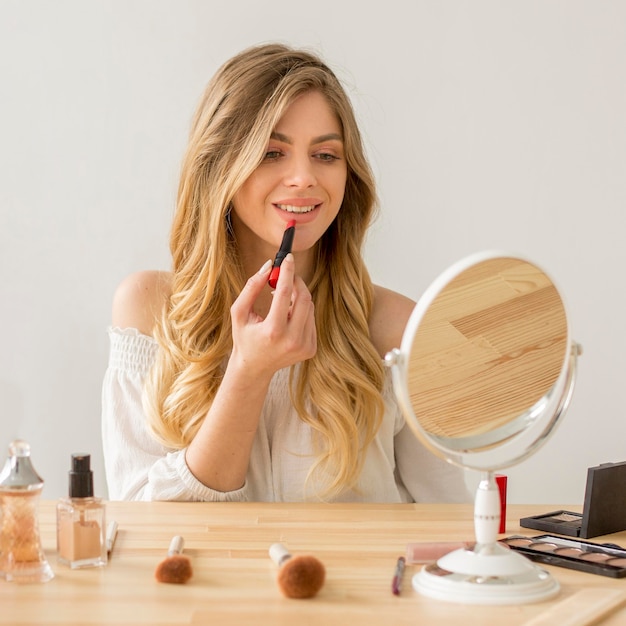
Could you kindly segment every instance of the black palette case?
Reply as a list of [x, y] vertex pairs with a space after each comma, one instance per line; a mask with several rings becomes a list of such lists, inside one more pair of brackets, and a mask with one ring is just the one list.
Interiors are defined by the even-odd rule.
[[588, 469], [583, 514], [562, 510], [549, 513], [520, 519], [520, 526], [574, 537], [589, 538], [626, 530], [626, 462], [604, 464]]

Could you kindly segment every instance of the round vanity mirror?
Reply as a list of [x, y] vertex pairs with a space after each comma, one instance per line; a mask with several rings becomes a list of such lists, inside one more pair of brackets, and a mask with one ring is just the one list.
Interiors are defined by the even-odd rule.
[[571, 340], [565, 305], [554, 283], [542, 269], [519, 256], [485, 251], [462, 260], [438, 277], [419, 300], [408, 322], [400, 347], [386, 355], [386, 364], [392, 368], [395, 392], [407, 421], [415, 434], [432, 452], [459, 466], [484, 472], [476, 494], [475, 513], [476, 546], [469, 550], [458, 550], [425, 567], [413, 579], [414, 588], [426, 595], [455, 602], [508, 604], [537, 601], [558, 593], [559, 584], [549, 573], [496, 541], [500, 514], [499, 494], [492, 472], [522, 461], [547, 440], [568, 406], [572, 394], [579, 346]]

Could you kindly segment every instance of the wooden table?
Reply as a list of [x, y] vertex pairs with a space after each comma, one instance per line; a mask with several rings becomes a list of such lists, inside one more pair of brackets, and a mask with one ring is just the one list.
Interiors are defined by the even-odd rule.
[[[536, 624], [586, 624], [590, 621], [563, 621], [557, 612], [576, 593], [583, 590], [619, 590], [626, 603], [626, 579], [614, 579], [547, 566], [562, 587], [556, 599], [533, 604], [505, 606], [462, 605], [429, 599], [414, 591], [410, 580], [420, 566], [407, 566], [401, 596], [392, 595], [391, 582], [397, 557], [405, 553], [407, 542], [473, 539], [472, 505], [353, 505], [224, 503], [107, 503], [107, 520], [115, 519], [120, 527], [109, 565], [100, 569], [71, 570], [56, 563], [55, 502], [41, 502], [39, 522], [43, 545], [56, 577], [47, 583], [22, 585], [0, 581], [0, 624], [22, 625], [129, 624], [172, 625], [190, 624], [299, 626], [370, 625], [461, 624], [465, 626]], [[327, 566], [326, 585], [314, 599], [304, 600], [283, 598], [274, 580], [277, 569], [268, 556], [268, 547], [275, 542], [283, 542], [293, 554], [313, 553]], [[195, 576], [185, 585], [170, 585], [156, 582], [153, 570], [166, 555], [171, 537], [179, 533], [185, 538], [185, 554], [191, 558]], [[568, 507], [556, 506], [508, 505], [507, 534], [541, 534], [518, 526], [520, 517]], [[626, 624], [626, 605], [602, 617], [604, 626]], [[626, 532], [595, 539], [626, 545]]]

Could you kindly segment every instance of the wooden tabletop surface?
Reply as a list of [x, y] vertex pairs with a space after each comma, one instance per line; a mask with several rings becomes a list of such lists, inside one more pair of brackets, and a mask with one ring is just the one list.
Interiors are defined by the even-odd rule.
[[[106, 502], [108, 521], [115, 519], [120, 527], [109, 564], [104, 568], [71, 570], [57, 563], [55, 502], [45, 501], [40, 504], [39, 525], [43, 546], [56, 577], [43, 585], [0, 582], [0, 624], [22, 625], [176, 625], [201, 624], [273, 626], [352, 624], [394, 626], [422, 624], [460, 624], [464, 626], [577, 625], [600, 623], [606, 626], [626, 625], [626, 606], [622, 605], [595, 621], [579, 612], [565, 620], [567, 608], [580, 599], [601, 604], [626, 602], [626, 579], [614, 579], [545, 565], [562, 587], [553, 600], [524, 605], [498, 606], [466, 605], [433, 600], [415, 592], [410, 581], [421, 565], [407, 565], [400, 596], [391, 593], [391, 583], [397, 558], [406, 553], [407, 542], [472, 540], [473, 536], [472, 505], [279, 504], [273, 503], [134, 503]], [[315, 554], [326, 566], [326, 582], [316, 598], [299, 600], [283, 597], [276, 583], [277, 567], [267, 555], [270, 544], [281, 541], [293, 554]], [[155, 567], [165, 558], [171, 538], [178, 534], [185, 538], [185, 554], [191, 559], [194, 575], [186, 585], [170, 585], [155, 581]], [[577, 511], [577, 507], [508, 505], [506, 534], [542, 534], [519, 526], [520, 517], [566, 508]], [[626, 545], [626, 532], [595, 539]]]

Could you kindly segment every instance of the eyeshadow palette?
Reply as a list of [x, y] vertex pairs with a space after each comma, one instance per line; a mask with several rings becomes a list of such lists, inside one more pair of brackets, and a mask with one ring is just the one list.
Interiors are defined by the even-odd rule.
[[549, 535], [541, 535], [535, 537], [513, 536], [501, 539], [501, 543], [523, 554], [530, 559], [542, 563], [615, 578], [626, 577], [626, 550], [612, 544], [602, 544]]
[[[582, 530], [583, 524], [583, 515], [579, 513], [563, 510], [559, 510], [548, 513], [520, 519], [520, 526], [569, 536], [588, 538], [590, 537]], [[595, 533], [590, 536], [596, 536]]]
[[546, 532], [585, 538], [590, 538], [626, 530], [626, 499], [623, 494], [626, 487], [626, 462], [607, 463], [594, 467], [588, 468], [583, 514], [562, 510], [520, 519], [520, 526]]

